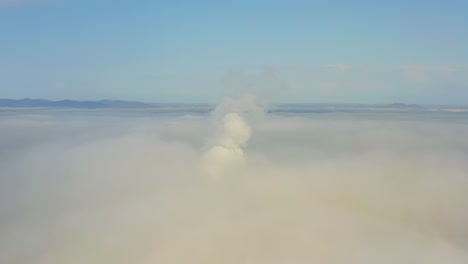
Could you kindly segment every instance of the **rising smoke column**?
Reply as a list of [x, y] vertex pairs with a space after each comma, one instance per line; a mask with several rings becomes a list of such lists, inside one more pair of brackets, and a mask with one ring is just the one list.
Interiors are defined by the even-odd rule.
[[263, 113], [263, 109], [256, 104], [255, 97], [251, 95], [242, 95], [238, 99], [228, 98], [224, 99], [211, 114], [215, 124], [216, 132], [208, 150], [204, 154], [202, 160], [202, 169], [206, 174], [215, 179], [219, 179], [226, 175], [237, 171], [244, 166], [244, 149], [251, 136], [251, 128], [246, 121], [246, 117], [261, 113]]

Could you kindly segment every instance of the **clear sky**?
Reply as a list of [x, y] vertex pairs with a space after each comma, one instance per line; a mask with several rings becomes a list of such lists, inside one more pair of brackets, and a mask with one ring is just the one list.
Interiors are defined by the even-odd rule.
[[216, 102], [219, 98], [241, 92], [251, 92], [274, 102], [415, 103], [468, 104], [468, 0], [376, 1], [368, 0], [354, 1], [242, 0], [234, 1], [156, 0], [152, 1], [108, 0], [0, 0], [0, 98], [30, 98], [95, 100], [100, 99], [118, 99], [154, 102]]

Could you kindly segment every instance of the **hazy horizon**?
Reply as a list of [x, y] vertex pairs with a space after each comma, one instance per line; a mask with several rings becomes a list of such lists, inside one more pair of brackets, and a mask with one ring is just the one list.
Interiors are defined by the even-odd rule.
[[[423, 104], [412, 102], [405, 102], [393, 101], [378, 103], [373, 103], [357, 102], [353, 103], [347, 102], [317, 102], [309, 101], [311, 102], [304, 101], [306, 102], [284, 102], [278, 103], [270, 102], [271, 105], [311, 105], [311, 106], [315, 105], [320, 106], [318, 105], [357, 106], [385, 106], [396, 105], [419, 106], [425, 107], [432, 106], [468, 106], [468, 102], [461, 104], [447, 104], [437, 103], [427, 104]], [[189, 102], [191, 101], [183, 102], [174, 101], [172, 102], [148, 101], [129, 100], [112, 98], [103, 98], [92, 100], [84, 99], [80, 100], [72, 98], [67, 98], [51, 99], [43, 97], [36, 98], [26, 97], [19, 97], [15, 98], [0, 98], [0, 100], [34, 100], [61, 101], [66, 101], [89, 102], [112, 101], [132, 102], [139, 103], [151, 104], [172, 105], [205, 105], [215, 107], [217, 104], [217, 102]], [[220, 99], [228, 98], [230, 96], [226, 96]], [[250, 94], [248, 93], [240, 93], [243, 94]], [[233, 97], [240, 95], [238, 94]]]

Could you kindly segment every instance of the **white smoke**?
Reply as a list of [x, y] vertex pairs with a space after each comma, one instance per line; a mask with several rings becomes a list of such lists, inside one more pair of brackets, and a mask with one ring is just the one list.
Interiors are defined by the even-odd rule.
[[203, 156], [202, 164], [204, 172], [214, 179], [219, 179], [225, 174], [239, 173], [239, 170], [243, 168], [244, 164], [244, 148], [247, 144], [251, 136], [251, 128], [247, 123], [243, 116], [262, 113], [263, 109], [256, 104], [254, 95], [243, 95], [237, 99], [227, 98], [213, 111], [212, 115], [215, 123], [216, 131], [212, 145]]

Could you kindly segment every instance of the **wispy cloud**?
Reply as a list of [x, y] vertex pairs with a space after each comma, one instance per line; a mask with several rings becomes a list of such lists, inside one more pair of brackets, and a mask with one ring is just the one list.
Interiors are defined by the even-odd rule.
[[428, 68], [424, 66], [420, 65], [406, 65], [402, 67], [402, 73], [404, 77], [405, 78], [409, 81], [415, 83], [422, 83], [428, 81], [429, 78], [428, 73]]
[[464, 93], [463, 89], [468, 88], [468, 67], [463, 65], [429, 65], [425, 64], [379, 65], [337, 63], [335, 64], [301, 65], [288, 68], [279, 68], [290, 84], [291, 94], [302, 95], [295, 97], [291, 96], [290, 101], [301, 100], [301, 98], [317, 98], [324, 101], [352, 101], [361, 102], [371, 99], [391, 101], [423, 102], [428, 98], [443, 92], [449, 94], [452, 99], [446, 101], [455, 102]]
[[328, 69], [339, 72], [345, 72], [349, 70], [350, 70], [351, 66], [352, 65], [346, 64], [329, 64], [325, 66]]
[[431, 65], [405, 65], [401, 67], [401, 73], [405, 79], [413, 83], [423, 83], [430, 82], [436, 80], [444, 79], [450, 81], [455, 79], [459, 79], [460, 76], [465, 76], [468, 72], [468, 68], [463, 66], [443, 65], [429, 66]]

